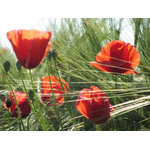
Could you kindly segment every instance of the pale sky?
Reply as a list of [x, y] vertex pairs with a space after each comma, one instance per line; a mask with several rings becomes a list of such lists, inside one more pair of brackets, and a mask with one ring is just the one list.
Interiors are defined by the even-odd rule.
[[[124, 7], [117, 7], [117, 9], [113, 9], [113, 11], [111, 11], [114, 1], [109, 1], [110, 6], [109, 4], [108, 6], [108, 0], [103, 1], [103, 2], [103, 6], [107, 6], [107, 11], [105, 7], [100, 7], [102, 3], [95, 0], [92, 1], [93, 7], [91, 5], [91, 1], [83, 0], [78, 0], [74, 1], [68, 0], [52, 0], [54, 1], [48, 0], [3, 0], [0, 4], [0, 44], [5, 47], [11, 48], [11, 46], [8, 40], [7, 39], [6, 35], [9, 30], [20, 29], [35, 29], [44, 30], [44, 24], [47, 24], [47, 19], [50, 18], [127, 18], [129, 17], [131, 13], [127, 11], [122, 10], [128, 7], [129, 10], [131, 6], [126, 3], [124, 3]], [[132, 43], [133, 38], [129, 40], [129, 38], [132, 33], [130, 32], [129, 31], [127, 35], [123, 35], [124, 40]], [[45, 22], [41, 22], [41, 18], [44, 18]], [[121, 3], [119, 2], [121, 1], [117, 0], [119, 3], [115, 3], [115, 5]], [[140, 8], [141, 4], [139, 4]], [[86, 2], [86, 7], [85, 5]], [[143, 9], [146, 10], [148, 9]]]
[[28, 18], [15, 18], [11, 19], [1, 18], [0, 29], [0, 43], [3, 47], [7, 47], [10, 48], [11, 46], [11, 45], [8, 40], [6, 36], [7, 32], [11, 30], [20, 29], [33, 29], [44, 30], [47, 23], [48, 23], [48, 19], [36, 18], [30, 18], [26, 17]]
[[[0, 43], [2, 47], [5, 47], [10, 49], [11, 51], [12, 47], [6, 36], [7, 32], [11, 30], [20, 29], [31, 29], [46, 30], [46, 26], [48, 25], [48, 19], [50, 18], [36, 18], [38, 17], [33, 18], [27, 17], [23, 18], [19, 17], [21, 18], [8, 18], [10, 19], [5, 18], [1, 18], [0, 29]], [[123, 24], [124, 31], [123, 29], [123, 34], [121, 34], [121, 40], [131, 43], [133, 46], [134, 42], [133, 33], [131, 27], [129, 27], [129, 22], [125, 19], [125, 20]]]

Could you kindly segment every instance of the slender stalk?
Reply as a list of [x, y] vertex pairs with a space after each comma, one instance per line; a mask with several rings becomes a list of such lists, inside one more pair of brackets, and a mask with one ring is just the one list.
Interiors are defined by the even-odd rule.
[[118, 82], [117, 84], [118, 80], [118, 75], [115, 75], [115, 82], [116, 80], [115, 84], [115, 88], [118, 89]]
[[9, 108], [8, 111], [8, 123], [9, 131], [11, 131], [10, 126], [9, 113]]
[[58, 118], [61, 128], [61, 130], [63, 130], [63, 126], [60, 115], [60, 112], [56, 102], [56, 98], [54, 94], [53, 87], [52, 89], [52, 84], [50, 76], [50, 63], [48, 59], [47, 59], [48, 73], [50, 85], [53, 99], [54, 106], [56, 109], [57, 114]]
[[19, 119], [18, 117], [19, 127], [20, 132], [21, 131], [21, 127], [20, 120], [24, 129], [23, 121], [22, 123], [21, 119], [22, 121], [21, 116], [18, 104], [17, 100], [12, 87], [9, 79], [7, 74], [6, 73], [6, 77], [11, 90], [13, 94], [13, 98], [14, 97], [17, 108]]
[[[29, 98], [28, 92], [27, 92], [26, 86], [25, 86], [24, 80], [23, 81], [22, 72], [19, 72], [19, 74], [21, 78], [22, 84], [23, 84], [24, 90], [25, 90], [27, 97], [27, 100], [28, 100], [29, 104], [30, 105], [31, 109], [33, 111], [33, 113], [37, 120], [40, 123], [41, 127], [45, 130], [46, 128], [43, 127], [41, 121], [39, 120], [37, 115], [36, 112], [39, 113], [36, 111], [36, 109], [34, 110], [33, 106], [30, 100], [30, 98]], [[35, 111], [36, 111], [36, 112]], [[28, 126], [27, 127], [28, 127]], [[28, 129], [29, 130], [29, 129]]]
[[100, 125], [96, 125], [96, 129], [97, 131], [101, 131]]
[[31, 82], [34, 95], [36, 104], [40, 112], [41, 112], [41, 110], [39, 106], [38, 101], [36, 94], [34, 85], [32, 77], [31, 69], [29, 69], [30, 78]]
[[[63, 91], [63, 95], [65, 98], [65, 90], [63, 86], [63, 81], [62, 83], [61, 78], [57, 67], [56, 60], [54, 61], [55, 65], [55, 66], [59, 80], [59, 81], [61, 85], [61, 87]], [[64, 84], [66, 87], [66, 88], [68, 87]]]
[[[45, 125], [44, 122], [49, 126], [52, 131], [54, 131], [54, 129], [43, 116], [39, 105], [38, 102], [38, 101], [35, 90], [32, 77], [31, 70], [30, 68], [29, 70], [30, 78], [31, 82], [34, 95], [36, 104], [38, 108], [39, 112], [38, 113], [42, 120], [43, 121], [44, 129], [47, 130]], [[36, 112], [37, 112], [37, 111], [35, 108]]]
[[[57, 67], [56, 60], [54, 60], [55, 67], [59, 80], [59, 81], [61, 85], [62, 91], [63, 89], [63, 95], [65, 99], [65, 90], [63, 84], [64, 84], [68, 91], [68, 87], [61, 81], [61, 78]], [[71, 118], [72, 124], [75, 125], [76, 124], [74, 119], [73, 118], [73, 117], [69, 108], [68, 107], [69, 114]]]
[[29, 132], [29, 121], [30, 117], [34, 114], [33, 113], [28, 117], [27, 122], [27, 129]]

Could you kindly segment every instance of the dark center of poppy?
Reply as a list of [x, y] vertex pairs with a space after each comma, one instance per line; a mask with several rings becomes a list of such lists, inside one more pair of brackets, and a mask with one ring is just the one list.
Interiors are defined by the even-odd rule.
[[7, 108], [9, 108], [10, 107], [12, 103], [11, 102], [9, 98], [8, 100], [7, 98], [6, 103]]

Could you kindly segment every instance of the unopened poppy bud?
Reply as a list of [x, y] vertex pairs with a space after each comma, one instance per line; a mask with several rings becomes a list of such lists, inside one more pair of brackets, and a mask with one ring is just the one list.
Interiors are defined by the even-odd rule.
[[31, 90], [27, 93], [29, 94], [29, 97], [33, 102], [34, 96], [33, 90]]
[[16, 66], [19, 72], [21, 71], [22, 67], [19, 62], [20, 61], [17, 61]]
[[55, 61], [57, 57], [57, 55], [56, 50], [54, 48], [52, 51], [52, 56]]
[[47, 56], [49, 61], [51, 61], [52, 57], [55, 61], [57, 57], [57, 55], [56, 50], [54, 49], [49, 51]]
[[7, 73], [9, 71], [10, 67], [10, 62], [9, 61], [5, 61], [4, 64], [4, 69], [6, 72]]
[[8, 100], [7, 98], [6, 103], [7, 108], [9, 108], [11, 106], [11, 102], [9, 98]]
[[52, 57], [51, 51], [49, 51], [47, 55], [48, 60], [51, 61]]

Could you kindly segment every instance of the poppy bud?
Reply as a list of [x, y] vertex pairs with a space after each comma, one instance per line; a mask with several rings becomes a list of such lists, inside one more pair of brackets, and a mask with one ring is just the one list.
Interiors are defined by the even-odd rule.
[[22, 67], [19, 62], [20, 61], [17, 61], [16, 66], [19, 72], [21, 71]]
[[7, 108], [9, 108], [11, 106], [11, 102], [9, 98], [8, 100], [7, 98], [6, 103]]
[[55, 61], [57, 57], [57, 55], [56, 50], [54, 49], [49, 51], [47, 56], [48, 56], [49, 61], [51, 61], [52, 57], [54, 60]]
[[52, 57], [51, 51], [49, 51], [47, 55], [48, 60], [51, 61]]
[[34, 95], [33, 90], [31, 90], [27, 93], [29, 94], [29, 98], [33, 101], [34, 99]]
[[55, 61], [57, 57], [57, 55], [56, 50], [54, 48], [52, 51], [52, 56]]
[[5, 69], [6, 73], [9, 71], [10, 67], [10, 62], [9, 61], [5, 61], [3, 67], [4, 65], [4, 71]]

